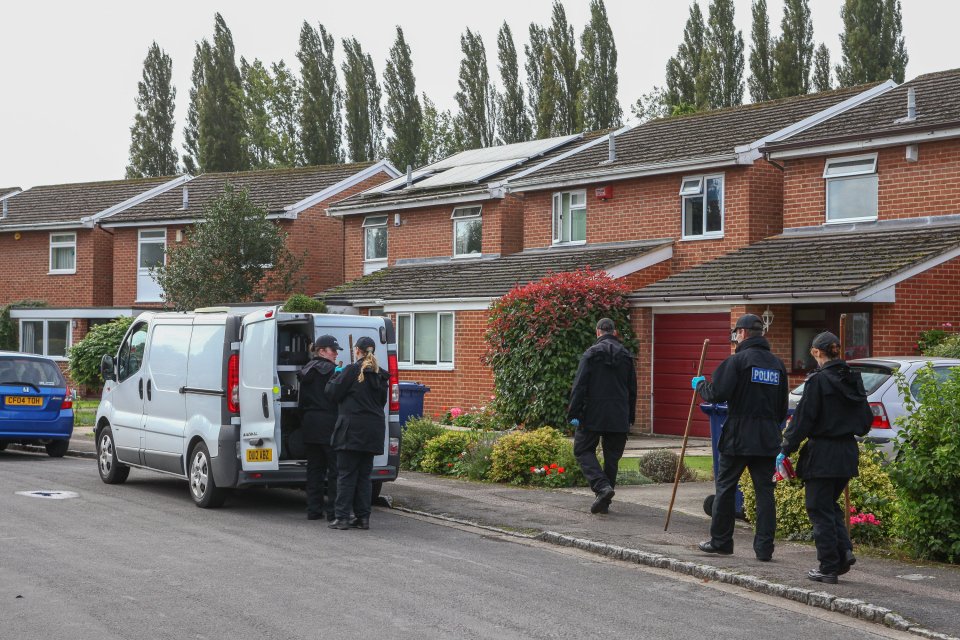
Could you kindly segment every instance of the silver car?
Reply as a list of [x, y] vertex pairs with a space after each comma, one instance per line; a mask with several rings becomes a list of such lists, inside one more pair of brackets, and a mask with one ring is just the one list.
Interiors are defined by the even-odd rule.
[[[911, 395], [917, 400], [918, 385], [916, 379], [917, 372], [930, 362], [938, 379], [945, 380], [953, 368], [960, 367], [960, 360], [951, 358], [938, 358], [919, 356], [888, 357], [866, 358], [848, 361], [850, 366], [861, 373], [863, 381], [874, 418], [871, 430], [863, 440], [876, 443], [888, 459], [892, 459], [894, 455], [894, 445], [900, 428], [897, 419], [905, 414], [904, 399], [900, 394], [894, 375], [895, 371], [900, 371], [909, 383]], [[792, 414], [803, 392], [804, 384], [800, 385], [791, 391], [789, 398], [789, 406]]]

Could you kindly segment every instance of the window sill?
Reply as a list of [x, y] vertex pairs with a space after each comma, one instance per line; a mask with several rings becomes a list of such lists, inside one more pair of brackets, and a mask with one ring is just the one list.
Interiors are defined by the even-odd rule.
[[696, 236], [682, 236], [680, 241], [691, 241], [714, 240], [723, 239], [725, 234], [721, 233], [707, 234]]
[[387, 259], [382, 259], [380, 260], [368, 260], [364, 262], [363, 274], [368, 275], [371, 273], [375, 272], [387, 267]]
[[453, 364], [430, 365], [422, 364], [401, 363], [397, 364], [400, 371], [453, 371], [455, 368]]
[[459, 255], [454, 254], [452, 257], [453, 260], [465, 260], [478, 259], [482, 258], [482, 253], [473, 253], [469, 254], [465, 254]]
[[76, 275], [76, 268], [71, 270], [50, 270], [47, 275]]
[[555, 242], [551, 243], [553, 247], [560, 247], [587, 245], [586, 239], [582, 241]]
[[878, 220], [878, 216], [873, 216], [869, 217], [846, 218], [833, 220], [826, 219], [824, 225], [836, 225], [856, 223], [863, 222], [875, 222]]

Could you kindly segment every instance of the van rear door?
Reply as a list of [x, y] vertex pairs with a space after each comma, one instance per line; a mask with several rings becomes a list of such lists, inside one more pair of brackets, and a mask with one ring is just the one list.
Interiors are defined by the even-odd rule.
[[240, 457], [243, 471], [267, 471], [279, 469], [280, 445], [280, 429], [279, 382], [276, 377], [277, 347], [277, 328], [276, 309], [270, 308], [248, 314], [243, 318], [239, 359]]

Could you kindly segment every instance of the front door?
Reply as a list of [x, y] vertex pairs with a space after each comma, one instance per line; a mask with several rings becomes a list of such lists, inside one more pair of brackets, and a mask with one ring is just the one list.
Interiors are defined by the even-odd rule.
[[162, 301], [163, 290], [151, 274], [151, 269], [164, 265], [166, 238], [165, 229], [139, 230], [138, 249], [137, 292], [136, 301], [141, 302], [158, 302]]
[[275, 309], [267, 309], [248, 314], [243, 318], [241, 343], [239, 355], [239, 385], [241, 462], [244, 471], [278, 470], [280, 454], [280, 390], [277, 375], [277, 321]]

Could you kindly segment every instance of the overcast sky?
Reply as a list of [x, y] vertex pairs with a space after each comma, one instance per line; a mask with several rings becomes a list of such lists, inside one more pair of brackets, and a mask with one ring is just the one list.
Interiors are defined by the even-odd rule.
[[[467, 26], [483, 35], [492, 77], [497, 79], [496, 34], [505, 19], [514, 31], [521, 67], [529, 22], [549, 23], [552, 0], [485, 0], [478, 2], [411, 0], [390, 3], [381, 0], [341, 1], [216, 2], [201, 0], [146, 3], [123, 1], [88, 0], [84, 2], [4, 2], [0, 10], [0, 188], [123, 178], [128, 157], [129, 131], [135, 111], [136, 91], [147, 49], [154, 39], [172, 57], [176, 102], [178, 153], [182, 153], [182, 132], [187, 106], [194, 42], [212, 37], [214, 13], [220, 10], [232, 32], [238, 56], [272, 62], [282, 59], [299, 70], [295, 56], [301, 22], [322, 23], [337, 39], [338, 68], [342, 38], [355, 36], [372, 56], [380, 78], [397, 23], [402, 26], [411, 49], [418, 90], [427, 93], [440, 107], [453, 109], [460, 58], [459, 37]], [[620, 100], [627, 116], [630, 104], [654, 85], [662, 85], [664, 66], [679, 44], [690, 3], [683, 0], [605, 0], [619, 55]], [[960, 22], [960, 3], [953, 0], [903, 0], [903, 27], [910, 59], [906, 77], [960, 66], [956, 27]], [[816, 41], [828, 44], [834, 64], [839, 62], [840, 0], [810, 0]], [[589, 0], [563, 0], [578, 38], [588, 17]], [[747, 53], [750, 46], [750, 0], [735, 0], [737, 26], [743, 31]], [[783, 0], [768, 0], [772, 32], [778, 33]], [[709, 0], [699, 0], [705, 15]]]

